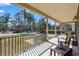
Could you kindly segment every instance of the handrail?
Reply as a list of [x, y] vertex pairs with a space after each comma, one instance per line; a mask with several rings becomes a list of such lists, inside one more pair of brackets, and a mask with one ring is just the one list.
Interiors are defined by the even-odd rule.
[[[15, 35], [5, 36], [0, 37], [1, 38], [8, 38], [15, 37], [27, 35], [28, 34], [17, 34], [19, 35]], [[30, 35], [29, 33], [28, 35]], [[36, 34], [35, 33], [35, 35], [36, 35]]]

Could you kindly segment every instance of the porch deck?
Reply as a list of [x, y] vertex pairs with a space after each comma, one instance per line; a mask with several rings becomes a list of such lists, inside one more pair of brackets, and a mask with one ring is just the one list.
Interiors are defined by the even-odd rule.
[[[58, 44], [58, 38], [55, 37], [50, 39], [49, 42], [45, 42], [39, 45], [39, 46], [37, 46], [30, 49], [30, 50], [24, 52], [24, 53], [22, 53], [16, 56], [50, 56], [50, 48], [53, 48], [54, 49], [56, 46], [55, 44]], [[58, 37], [65, 37], [61, 35], [61, 36]], [[53, 55], [53, 52], [52, 55]], [[50, 42], [51, 42], [51, 43]]]
[[[40, 56], [44, 54], [42, 53], [44, 53], [50, 49], [52, 46], [54, 49], [54, 44], [52, 44], [48, 42], [44, 42], [44, 43], [36, 47], [29, 49], [31, 50], [26, 51], [23, 53], [22, 53], [19, 55], [17, 56]], [[51, 53], [46, 53], [49, 54]]]
[[[45, 42], [42, 44], [33, 48], [27, 51], [25, 51], [24, 53], [21, 53], [20, 55], [17, 55], [17, 56], [50, 56], [50, 48], [53, 48], [54, 49], [56, 46], [55, 44], [58, 44], [58, 38], [56, 37], [50, 39], [49, 42]], [[76, 46], [72, 46], [72, 41], [70, 47], [72, 47], [73, 48], [73, 56], [78, 56], [79, 55], [78, 48]], [[60, 35], [59, 37], [65, 37], [66, 36]], [[54, 52], [52, 54], [54, 56]], [[51, 43], [53, 43], [52, 45]], [[52, 42], [50, 43], [50, 42]], [[73, 39], [72, 39], [73, 40]]]

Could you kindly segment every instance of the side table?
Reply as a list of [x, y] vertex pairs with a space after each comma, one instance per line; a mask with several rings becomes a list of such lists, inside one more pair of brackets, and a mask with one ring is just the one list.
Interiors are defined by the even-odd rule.
[[54, 55], [55, 57], [57, 52], [58, 55], [65, 56], [72, 56], [72, 48], [65, 47], [61, 48], [58, 46], [54, 49], [51, 48], [50, 50], [50, 54], [52, 57], [52, 51], [54, 51]]

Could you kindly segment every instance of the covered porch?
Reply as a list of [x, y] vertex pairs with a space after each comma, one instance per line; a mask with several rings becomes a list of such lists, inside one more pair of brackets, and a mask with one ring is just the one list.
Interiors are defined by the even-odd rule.
[[[33, 33], [33, 35], [29, 35], [29, 33], [27, 38], [25, 33], [24, 35], [23, 33], [22, 37], [21, 34], [17, 36], [18, 35], [16, 35], [9, 37], [1, 37], [0, 40], [0, 55], [4, 55], [6, 56], [10, 55], [15, 56], [50, 56], [50, 48], [54, 48], [53, 49], [58, 45], [58, 40], [59, 36], [61, 38], [66, 38], [66, 37], [65, 33], [67, 32], [67, 26], [65, 26], [66, 25], [70, 23], [73, 23], [75, 26], [75, 38], [73, 38], [71, 39], [70, 48], [74, 49], [73, 50], [73, 56], [78, 56], [79, 54], [78, 50], [79, 48], [78, 49], [79, 45], [79, 36], [78, 38], [79, 32], [79, 26], [78, 28], [79, 22], [79, 4], [73, 4], [75, 3], [71, 4], [57, 4], [49, 3], [51, 4], [47, 3], [43, 4], [45, 3], [28, 3], [30, 4], [24, 3], [14, 3], [16, 4], [12, 4], [18, 6], [26, 10], [31, 10], [44, 16], [45, 18], [45, 28], [44, 33], [40, 34]], [[55, 32], [54, 35], [50, 34], [49, 34], [48, 30], [49, 32], [48, 23], [48, 18], [50, 18], [55, 21]], [[56, 22], [59, 22], [62, 26], [61, 25], [60, 28], [60, 32], [62, 33], [58, 34], [57, 33], [57, 24]], [[74, 46], [73, 43], [74, 40], [76, 40], [77, 46]], [[29, 43], [29, 42], [32, 44], [27, 44], [22, 41], [25, 41]], [[62, 27], [64, 24], [65, 29], [63, 30], [64, 29]], [[15, 45], [18, 43], [20, 45]], [[54, 52], [51, 54], [54, 55]], [[64, 31], [66, 32], [62, 32]], [[11, 47], [11, 51], [10, 49]], [[14, 46], [16, 47], [13, 47]]]

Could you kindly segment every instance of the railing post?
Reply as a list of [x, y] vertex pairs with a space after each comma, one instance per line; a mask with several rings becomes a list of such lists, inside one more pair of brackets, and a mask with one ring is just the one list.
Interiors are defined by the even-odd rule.
[[0, 37], [0, 56], [2, 56], [2, 39]]

